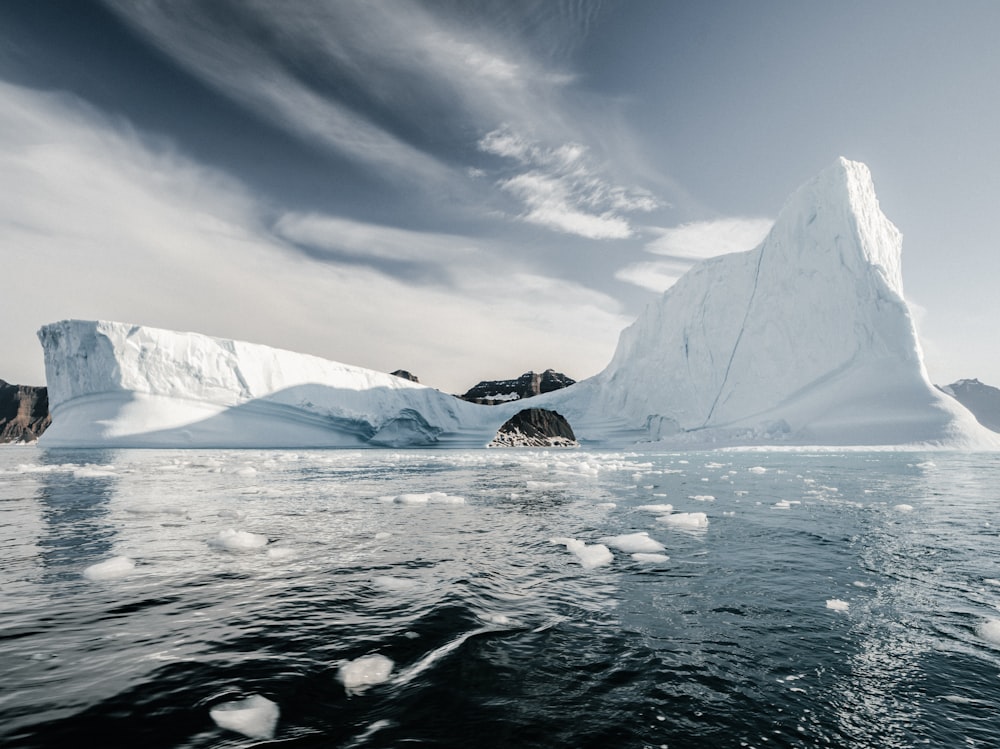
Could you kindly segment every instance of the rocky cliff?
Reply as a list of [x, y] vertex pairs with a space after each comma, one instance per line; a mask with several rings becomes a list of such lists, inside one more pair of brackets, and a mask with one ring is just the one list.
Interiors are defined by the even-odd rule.
[[575, 380], [550, 368], [541, 373], [530, 371], [515, 379], [505, 380], [482, 381], [459, 397], [465, 401], [488, 405], [533, 397], [541, 394], [555, 391], [575, 384]]
[[1000, 432], [1000, 389], [982, 383], [976, 379], [962, 379], [940, 389], [952, 396], [970, 411], [982, 425], [996, 432]]
[[578, 446], [573, 430], [565, 418], [557, 412], [545, 409], [532, 408], [520, 411], [502, 425], [488, 447], [571, 447]]
[[42, 434], [52, 421], [48, 411], [47, 388], [10, 384], [0, 379], [0, 443], [32, 442]]

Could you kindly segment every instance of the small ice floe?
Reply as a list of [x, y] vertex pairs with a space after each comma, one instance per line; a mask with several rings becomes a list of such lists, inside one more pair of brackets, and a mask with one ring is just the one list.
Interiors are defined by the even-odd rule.
[[208, 544], [215, 548], [232, 552], [248, 551], [261, 548], [267, 545], [268, 541], [266, 536], [245, 531], [240, 531], [229, 528], [219, 532], [216, 537], [209, 540]]
[[388, 539], [392, 536], [391, 532], [384, 531], [380, 531], [375, 533], [374, 538], [376, 541], [380, 541]]
[[389, 678], [394, 667], [394, 662], [386, 656], [377, 653], [363, 656], [343, 664], [338, 671], [337, 678], [343, 685], [348, 695], [354, 695], [362, 693], [372, 686], [386, 682]]
[[631, 554], [631, 558], [637, 562], [644, 563], [660, 563], [669, 561], [670, 557], [668, 555], [657, 553], [636, 552]]
[[280, 713], [278, 705], [272, 701], [260, 695], [252, 695], [244, 699], [222, 703], [210, 709], [210, 715], [214, 722], [221, 728], [239, 733], [250, 738], [261, 739], [273, 738]]
[[726, 517], [733, 517], [736, 515], [735, 511], [724, 511], [723, 510], [722, 515]]
[[837, 611], [849, 611], [849, 602], [839, 599], [826, 599], [826, 608]]
[[691, 530], [707, 528], [708, 524], [708, 519], [706, 513], [702, 512], [680, 512], [666, 515], [657, 518], [658, 522], [661, 522], [676, 528]]
[[859, 588], [867, 588], [871, 587], [871, 583], [869, 583], [862, 581], [853, 581], [852, 585]]
[[133, 572], [136, 564], [134, 560], [125, 556], [116, 556], [102, 562], [91, 565], [84, 569], [83, 573], [83, 577], [92, 581], [102, 581], [122, 578]]
[[767, 468], [760, 466], [755, 466], [748, 469], [749, 472], [755, 474], [763, 474], [767, 472]]
[[667, 514], [673, 511], [673, 504], [646, 504], [637, 506], [636, 509], [649, 512]]
[[706, 502], [714, 501], [715, 497], [712, 495], [694, 495], [689, 497], [689, 499]]
[[994, 586], [1000, 586], [1000, 579], [990, 578], [984, 578], [983, 583]]
[[795, 505], [801, 504], [801, 501], [779, 500], [772, 505], [773, 508], [780, 509], [789, 509]]
[[288, 546], [273, 546], [267, 550], [266, 554], [269, 559], [273, 561], [283, 561], [296, 557], [298, 552], [294, 547]]
[[465, 497], [449, 495], [443, 492], [429, 492], [427, 493], [406, 493], [397, 495], [391, 499], [394, 504], [404, 505], [435, 504], [465, 504]]
[[243, 477], [252, 477], [257, 475], [257, 469], [250, 465], [246, 465], [241, 467], [237, 468], [232, 471], [232, 474]]
[[659, 552], [665, 549], [664, 545], [649, 537], [648, 532], [635, 532], [637, 533], [626, 534], [601, 538], [599, 541], [607, 546], [621, 551], [627, 553], [642, 553], [646, 552], [653, 553]]
[[551, 543], [563, 545], [576, 556], [583, 568], [589, 569], [608, 564], [613, 561], [613, 555], [606, 545], [600, 544], [588, 545], [581, 540], [564, 537], [550, 538]]
[[735, 496], [740, 497], [747, 496], [750, 492], [746, 490], [735, 490], [734, 493]]
[[487, 623], [499, 626], [507, 627], [512, 625], [513, 623], [512, 619], [505, 614], [493, 612], [482, 612], [477, 615], [481, 620]]
[[893, 506], [893, 510], [906, 513], [911, 512], [915, 509], [913, 506], [909, 504], [901, 503]]
[[994, 618], [988, 618], [977, 626], [976, 632], [979, 637], [994, 644], [1000, 645], [1000, 619]]
[[613, 502], [605, 502], [595, 505], [598, 509], [602, 509], [606, 510], [615, 509], [617, 506], [617, 504]]

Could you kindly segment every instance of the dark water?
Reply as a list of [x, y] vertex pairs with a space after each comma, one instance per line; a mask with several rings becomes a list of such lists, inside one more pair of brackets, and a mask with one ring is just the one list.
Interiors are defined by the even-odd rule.
[[[55, 451], [11, 447], [0, 451], [0, 746], [205, 747], [273, 744], [308, 747], [1000, 747], [1000, 456], [902, 453], [721, 453], [465, 452]], [[639, 561], [620, 549], [608, 563], [587, 570], [559, 537], [595, 544], [603, 537], [644, 531], [664, 545], [668, 560]], [[252, 738], [216, 725], [212, 708], [253, 695], [265, 697], [281, 712], [270, 738]], [[340, 667], [373, 652], [392, 659], [392, 673], [366, 689], [346, 689]], [[671, 526], [640, 506], [655, 503], [707, 514], [707, 528]], [[85, 569], [122, 555], [135, 561], [134, 568], [88, 580]], [[440, 491], [458, 500], [396, 503], [393, 496]], [[231, 529], [259, 535], [228, 538], [262, 546], [228, 549], [218, 533]]]

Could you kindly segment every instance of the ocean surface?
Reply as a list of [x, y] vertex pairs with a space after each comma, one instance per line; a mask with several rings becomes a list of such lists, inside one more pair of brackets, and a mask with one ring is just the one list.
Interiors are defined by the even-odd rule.
[[239, 747], [272, 743], [290, 747], [998, 747], [1000, 736], [1000, 456], [950, 453], [870, 452], [314, 451], [77, 451], [8, 446], [0, 450], [0, 741], [4, 747]]

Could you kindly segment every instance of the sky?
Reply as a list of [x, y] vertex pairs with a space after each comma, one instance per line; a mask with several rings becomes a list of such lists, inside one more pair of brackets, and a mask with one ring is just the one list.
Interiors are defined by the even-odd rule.
[[842, 156], [869, 164], [884, 213], [902, 230], [904, 282], [933, 382], [973, 377], [1000, 387], [1000, 257], [996, 245], [1000, 166], [1000, 3], [991, 1], [743, 2], [476, 0], [10, 0], [0, 4], [0, 262], [3, 272], [0, 378], [19, 384], [45, 383], [38, 327], [65, 318], [108, 319], [257, 342], [383, 371], [404, 368], [445, 392], [463, 392], [477, 382], [552, 368], [580, 380], [609, 363], [621, 330], [699, 259], [756, 246], [794, 189]]

